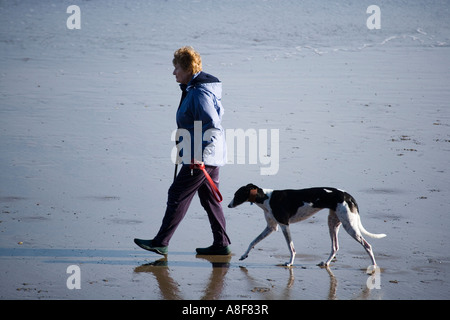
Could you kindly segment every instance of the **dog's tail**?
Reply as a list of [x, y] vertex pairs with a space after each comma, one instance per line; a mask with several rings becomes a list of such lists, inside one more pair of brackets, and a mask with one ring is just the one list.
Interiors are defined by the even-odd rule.
[[372, 238], [378, 239], [386, 237], [386, 234], [374, 234], [367, 231], [363, 226], [361, 222], [360, 216], [358, 215], [357, 214], [358, 220], [359, 228], [362, 233]]

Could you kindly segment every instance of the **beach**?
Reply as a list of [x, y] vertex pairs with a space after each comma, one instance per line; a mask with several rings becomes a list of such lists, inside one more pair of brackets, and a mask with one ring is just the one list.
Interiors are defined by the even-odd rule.
[[[448, 1], [391, 1], [337, 3], [304, 1], [79, 1], [80, 29], [68, 28], [70, 1], [28, 1], [0, 2], [0, 299], [127, 300], [156, 299], [225, 300], [349, 300], [353, 299], [386, 300], [450, 299], [449, 211], [450, 207], [450, 30]], [[250, 163], [250, 149], [230, 159], [220, 172], [220, 186], [232, 253], [229, 257], [196, 256], [195, 248], [209, 246], [213, 240], [207, 216], [196, 197], [170, 243], [167, 258], [139, 249], [133, 242], [134, 238], [152, 239], [160, 227], [174, 170], [171, 154], [174, 146], [175, 115], [181, 93], [172, 73], [173, 51], [184, 45], [191, 45], [202, 54], [203, 70], [216, 76], [223, 82], [224, 129], [256, 133], [258, 141], [256, 163]], [[282, 232], [276, 232], [258, 244], [246, 260], [238, 261], [252, 240], [267, 226], [261, 208], [247, 203], [231, 210], [227, 206], [238, 188], [249, 183], [268, 189], [296, 189], [312, 187], [333, 187], [346, 190], [357, 200], [363, 225], [371, 233], [386, 233], [386, 239], [368, 239], [380, 269], [373, 275], [367, 273], [371, 261], [363, 248], [342, 229], [339, 235], [340, 249], [328, 270], [316, 266], [328, 257], [330, 248], [326, 209], [290, 228], [297, 253], [293, 268], [282, 266], [290, 257]], [[381, 9], [381, 29], [368, 29], [366, 9], [374, 3]], [[265, 131], [277, 148], [265, 148], [260, 142]], [[270, 164], [271, 174], [260, 174]]]

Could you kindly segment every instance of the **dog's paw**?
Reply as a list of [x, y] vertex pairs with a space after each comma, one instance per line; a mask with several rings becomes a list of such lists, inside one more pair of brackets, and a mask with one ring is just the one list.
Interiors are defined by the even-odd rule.
[[321, 262], [318, 264], [316, 265], [322, 268], [328, 268], [329, 266], [329, 265], [322, 261], [323, 262]]
[[239, 260], [241, 261], [246, 259], [248, 256], [249, 255], [242, 255]]
[[293, 265], [293, 263], [287, 262], [286, 263], [285, 261], [284, 266], [288, 267], [292, 267]]

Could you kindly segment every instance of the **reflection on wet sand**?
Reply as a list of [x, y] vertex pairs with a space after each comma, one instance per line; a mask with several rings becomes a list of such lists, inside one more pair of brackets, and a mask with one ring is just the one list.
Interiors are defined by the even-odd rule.
[[[163, 298], [169, 300], [178, 300], [183, 299], [179, 284], [171, 277], [169, 268], [168, 267], [168, 262], [167, 257], [162, 258], [151, 263], [145, 264], [135, 268], [134, 272], [142, 272], [153, 273], [156, 279]], [[230, 265], [231, 256], [215, 256], [197, 255], [196, 258], [207, 260], [212, 264], [212, 269], [209, 280], [203, 292], [202, 300], [214, 300], [219, 299], [224, 287], [224, 280]]]
[[[268, 287], [264, 287], [256, 286], [259, 280], [250, 275], [249, 270], [245, 267], [240, 267], [240, 270], [244, 273], [248, 280], [251, 287], [253, 287], [253, 292], [260, 292], [265, 294], [265, 298], [269, 300], [288, 300], [292, 299], [290, 294], [291, 292], [291, 288], [293, 287], [295, 278], [294, 273], [294, 267], [282, 267], [289, 271], [289, 277], [285, 288], [281, 294], [277, 297], [273, 295], [273, 290]], [[266, 279], [270, 281], [272, 279]]]
[[177, 300], [181, 299], [179, 291], [179, 286], [172, 278], [169, 271], [167, 257], [165, 257], [160, 259], [153, 262], [136, 267], [134, 271], [137, 272], [142, 272], [153, 273], [158, 283], [159, 288], [161, 292], [163, 299], [170, 300]]
[[336, 278], [330, 269], [331, 268], [325, 267], [326, 270], [329, 275], [330, 279], [330, 285], [328, 295], [328, 300], [337, 300], [337, 294], [336, 296], [338, 282]]
[[[272, 294], [273, 290], [263, 290], [263, 287], [254, 287], [257, 291], [266, 293], [264, 299], [275, 300], [284, 300], [299, 299], [295, 297], [291, 297], [291, 292], [294, 286], [295, 281], [294, 271], [294, 267], [287, 267], [283, 266], [283, 268], [287, 269], [289, 273], [288, 281], [287, 281], [285, 289], [278, 295], [276, 297], [273, 293]], [[329, 289], [327, 294], [326, 299], [331, 300], [337, 300], [338, 298], [337, 293], [338, 283], [337, 279], [333, 273], [330, 268], [324, 268], [328, 273], [329, 279]], [[371, 290], [364, 284], [360, 293], [354, 297], [358, 299], [366, 300], [371, 298]], [[250, 275], [248, 269], [244, 267], [240, 267], [249, 280], [251, 286], [253, 286], [259, 281]]]
[[[168, 300], [179, 300], [184, 299], [180, 284], [172, 278], [167, 257], [165, 257], [150, 263], [144, 264], [135, 268], [133, 272], [140, 273], [151, 273], [155, 276], [162, 298]], [[208, 282], [202, 292], [201, 300], [215, 300], [221, 298], [225, 285], [225, 277], [230, 268], [230, 264], [231, 256], [203, 256], [197, 255], [196, 258], [205, 260], [211, 263], [212, 269], [209, 276]], [[239, 268], [246, 277], [251, 292], [255, 292], [260, 293], [262, 299], [275, 300], [285, 300], [298, 299], [298, 296], [292, 294], [295, 284], [295, 280], [294, 267], [282, 267], [288, 271], [287, 281], [282, 290], [272, 290], [276, 285], [271, 285], [261, 286], [261, 279], [251, 275], [252, 270], [240, 265]], [[329, 288], [327, 294], [322, 298], [330, 300], [334, 300], [338, 299], [337, 292], [338, 284], [338, 280], [333, 273], [330, 268], [321, 268], [326, 270], [329, 278]], [[359, 294], [355, 295], [355, 299], [371, 299], [371, 290], [364, 283]], [[266, 279], [269, 281], [276, 281], [272, 279]]]

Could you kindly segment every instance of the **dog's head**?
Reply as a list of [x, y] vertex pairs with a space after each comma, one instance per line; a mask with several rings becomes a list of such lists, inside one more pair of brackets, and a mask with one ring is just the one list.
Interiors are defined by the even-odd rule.
[[240, 188], [235, 192], [234, 197], [228, 206], [230, 208], [234, 208], [240, 205], [245, 202], [249, 202], [253, 203], [255, 202], [262, 203], [267, 197], [262, 189], [253, 184], [249, 184], [245, 186], [243, 186]]

